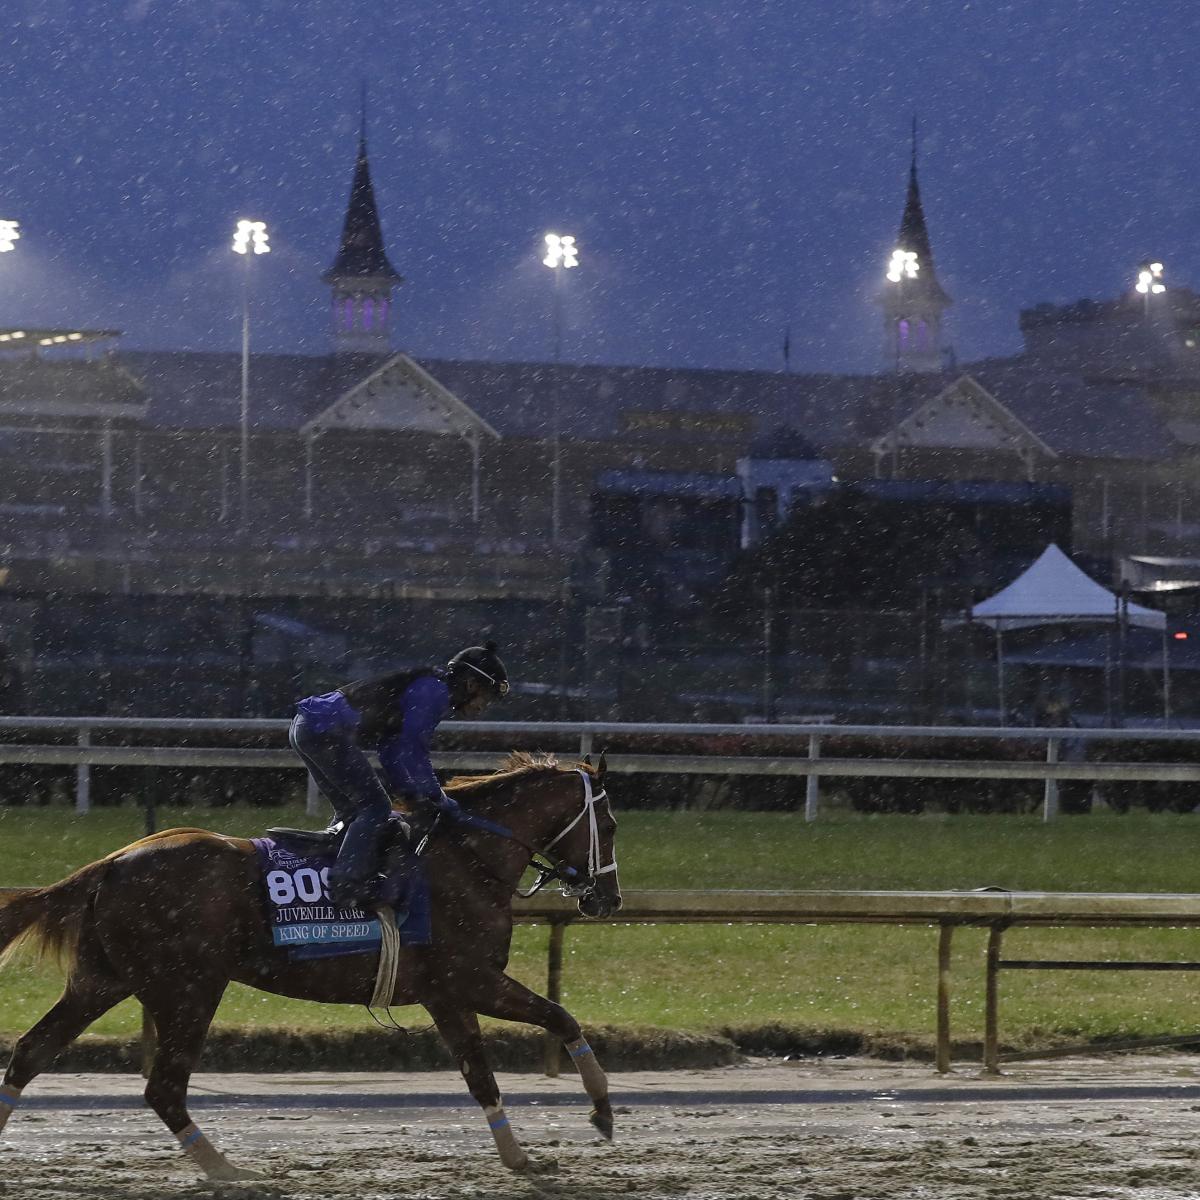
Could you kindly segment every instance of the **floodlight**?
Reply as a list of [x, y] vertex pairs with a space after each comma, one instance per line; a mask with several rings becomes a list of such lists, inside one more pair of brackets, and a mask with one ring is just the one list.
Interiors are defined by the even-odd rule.
[[1148, 261], [1141, 264], [1139, 268], [1135, 290], [1139, 293], [1145, 295], [1165, 293], [1166, 289], [1163, 279], [1164, 266], [1162, 262], [1152, 262]]
[[542, 261], [545, 266], [556, 269], [560, 267], [565, 268], [572, 268], [579, 265], [577, 244], [573, 235], [559, 235], [551, 233], [545, 235], [546, 255]]
[[920, 265], [916, 252], [897, 249], [893, 253], [888, 265], [887, 278], [890, 282], [897, 283], [904, 279], [917, 279]]
[[237, 225], [232, 246], [233, 251], [244, 255], [251, 252], [258, 254], [268, 253], [270, 249], [266, 224], [260, 221], [240, 220]]

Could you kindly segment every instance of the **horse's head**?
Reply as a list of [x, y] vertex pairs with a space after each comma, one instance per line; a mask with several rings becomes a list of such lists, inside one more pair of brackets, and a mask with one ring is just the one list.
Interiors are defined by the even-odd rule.
[[605, 919], [622, 906], [614, 847], [616, 826], [605, 789], [606, 763], [604, 754], [595, 768], [588, 759], [576, 766], [561, 766], [553, 757], [517, 751], [510, 754], [503, 768], [492, 775], [451, 779], [447, 785], [448, 792], [467, 803], [477, 828], [509, 840], [517, 853], [511, 864], [518, 876], [529, 864], [539, 874], [531, 889], [517, 893], [527, 898], [553, 879], [561, 883], [564, 895], [576, 898], [582, 915]]
[[595, 769], [588, 759], [579, 769], [562, 773], [560, 777], [572, 790], [567, 800], [568, 816], [566, 825], [540, 849], [562, 869], [558, 877], [563, 880], [563, 894], [576, 898], [580, 912], [587, 917], [607, 918], [620, 909], [622, 901], [618, 878], [615, 850], [616, 823], [605, 788], [606, 759], [603, 753]]

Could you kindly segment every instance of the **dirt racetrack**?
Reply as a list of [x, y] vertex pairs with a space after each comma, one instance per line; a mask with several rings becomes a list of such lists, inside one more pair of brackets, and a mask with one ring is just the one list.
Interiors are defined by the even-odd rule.
[[618, 1138], [611, 1146], [592, 1134], [576, 1080], [512, 1074], [501, 1079], [514, 1128], [537, 1158], [558, 1162], [557, 1173], [514, 1177], [498, 1165], [485, 1124], [455, 1074], [197, 1075], [192, 1088], [195, 1120], [235, 1161], [267, 1171], [270, 1183], [213, 1188], [199, 1180], [154, 1116], [140, 1105], [140, 1079], [114, 1075], [55, 1075], [34, 1082], [0, 1140], [0, 1196], [8, 1200], [153, 1200], [216, 1194], [229, 1200], [359, 1200], [466, 1197], [494, 1200], [603, 1200], [632, 1197], [642, 1200], [881, 1200], [894, 1197], [945, 1200], [1124, 1197], [1152, 1200], [1200, 1196], [1200, 1059], [1148, 1056], [1021, 1064], [999, 1080], [984, 1080], [973, 1067], [939, 1079], [927, 1065], [848, 1060], [766, 1064], [688, 1072], [625, 1074], [612, 1079]]

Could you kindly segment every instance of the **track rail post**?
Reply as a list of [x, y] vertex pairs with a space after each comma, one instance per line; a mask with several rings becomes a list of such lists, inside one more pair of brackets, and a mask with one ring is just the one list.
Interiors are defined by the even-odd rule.
[[951, 950], [954, 927], [950, 922], [942, 921], [939, 930], [937, 991], [936, 1071], [941, 1074], [949, 1073], [951, 1069], [950, 991]]
[[[75, 811], [79, 814], [87, 814], [91, 808], [91, 765], [87, 762], [82, 760], [76, 767]], [[91, 737], [90, 730], [82, 727], [77, 734], [77, 746], [85, 749], [91, 746]]]
[[993, 924], [989, 931], [986, 953], [985, 1009], [985, 1031], [983, 1053], [984, 1074], [999, 1075], [998, 990], [998, 979], [1000, 967], [1001, 946], [1005, 925]]
[[[1044, 785], [1043, 814], [1043, 822], [1047, 823], [1057, 818], [1059, 811], [1059, 782], [1053, 775], [1047, 775]], [[1055, 737], [1047, 738], [1046, 759], [1047, 764], [1054, 764], [1059, 761], [1060, 739]]]
[[[817, 819], [819, 808], [819, 776], [813, 772], [808, 774], [806, 784], [805, 817], [806, 822], [812, 822]], [[820, 758], [820, 736], [813, 734], [809, 736], [808, 757], [811, 762]]]

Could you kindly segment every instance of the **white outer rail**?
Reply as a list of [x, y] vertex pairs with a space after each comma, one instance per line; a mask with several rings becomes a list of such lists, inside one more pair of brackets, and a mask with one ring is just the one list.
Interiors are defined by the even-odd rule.
[[[627, 740], [658, 736], [804, 740], [808, 756], [615, 754], [609, 769], [621, 773], [700, 774], [722, 776], [752, 775], [807, 778], [805, 820], [815, 820], [819, 812], [820, 777], [1044, 780], [1043, 820], [1051, 820], [1058, 814], [1058, 780], [1200, 782], [1200, 763], [1115, 763], [1059, 762], [1059, 753], [1063, 740], [1118, 742], [1200, 742], [1200, 730], [1171, 730], [916, 726], [652, 724], [583, 722], [461, 722], [453, 727], [463, 733], [538, 735], [557, 740], [577, 739], [578, 755], [589, 754], [606, 735]], [[94, 745], [92, 735], [134, 733], [272, 734], [284, 740], [289, 722], [273, 719], [52, 717], [0, 717], [0, 737], [7, 731], [74, 734], [75, 745], [0, 744], [0, 763], [76, 766], [76, 811], [89, 811], [91, 766], [155, 766], [207, 768], [301, 768], [298, 758], [288, 749]], [[1045, 742], [1045, 762], [821, 757], [821, 740], [831, 735], [842, 739], [920, 740], [929, 738]], [[459, 751], [433, 754], [434, 766], [444, 770], [487, 770], [496, 766], [500, 755], [493, 751]], [[308, 811], [316, 816], [321, 804], [310, 782]]]

